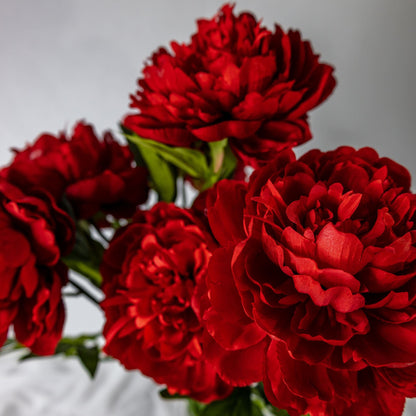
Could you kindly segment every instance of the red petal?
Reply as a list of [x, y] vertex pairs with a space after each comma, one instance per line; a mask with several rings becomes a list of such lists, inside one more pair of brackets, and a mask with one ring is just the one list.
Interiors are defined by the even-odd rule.
[[191, 133], [199, 139], [207, 142], [216, 141], [231, 137], [241, 139], [249, 137], [255, 133], [260, 127], [262, 123], [261, 121], [249, 121], [229, 120], [203, 127], [191, 129]]
[[333, 307], [336, 311], [344, 313], [352, 312], [365, 306], [365, 298], [359, 294], [353, 294], [349, 288], [343, 287], [335, 287], [324, 290], [320, 283], [308, 276], [302, 275], [294, 275], [293, 279], [296, 289], [301, 293], [308, 294], [312, 300], [317, 306], [324, 307], [329, 305]]
[[224, 180], [218, 183], [215, 188], [217, 196], [214, 204], [208, 208], [208, 218], [211, 229], [215, 237], [221, 245], [225, 246], [229, 244], [235, 244], [246, 238], [243, 220], [243, 211], [245, 203], [246, 186], [243, 182]]
[[209, 264], [206, 283], [212, 307], [205, 313], [203, 318], [207, 329], [220, 345], [228, 349], [237, 349], [246, 348], [256, 344], [264, 338], [265, 334], [252, 320], [248, 318], [243, 309], [240, 297], [235, 286], [233, 276], [231, 270], [231, 261], [233, 253], [233, 248], [224, 249], [220, 248], [215, 250]]
[[152, 139], [167, 144], [175, 146], [187, 147], [196, 139], [193, 135], [183, 127], [179, 126], [167, 126], [162, 123], [159, 124], [157, 120], [149, 118], [145, 116], [137, 115], [129, 115], [123, 120], [123, 124], [127, 129], [131, 130], [142, 137]]
[[365, 370], [358, 373], [359, 381], [359, 389], [358, 396], [352, 405], [339, 415], [342, 416], [358, 415], [362, 416], [401, 416], [404, 410], [405, 396], [396, 391], [392, 390], [390, 386], [382, 382], [376, 371]]
[[265, 349], [269, 341], [266, 337], [258, 343], [250, 347], [231, 351], [227, 351], [214, 341], [214, 339], [205, 333], [203, 340], [204, 353], [207, 359], [214, 367], [223, 380], [234, 386], [246, 386], [262, 380], [265, 354]]
[[269, 56], [263, 56], [247, 57], [245, 58], [241, 67], [241, 83], [245, 88], [247, 93], [254, 92], [252, 91], [261, 92], [266, 88], [267, 88], [275, 75], [276, 67], [276, 58], [272, 55]]
[[344, 221], [350, 218], [359, 206], [362, 196], [361, 194], [353, 194], [349, 195], [344, 195], [343, 199], [341, 203], [338, 207], [337, 213], [339, 220]]
[[361, 270], [364, 266], [363, 253], [363, 246], [358, 237], [353, 234], [340, 232], [334, 227], [332, 223], [327, 223], [318, 235], [316, 243], [317, 245], [317, 255], [319, 263], [324, 267], [331, 267], [341, 269], [348, 273], [354, 274]]
[[396, 289], [400, 287], [416, 276], [416, 271], [406, 274], [397, 274], [391, 273], [381, 269], [373, 267], [366, 267], [363, 271], [358, 274], [357, 277], [365, 286], [370, 292], [375, 293], [381, 293], [390, 291]]
[[400, 324], [389, 324], [381, 322], [373, 318], [370, 322], [371, 329], [370, 333], [362, 337], [358, 336], [351, 341], [353, 346], [365, 360], [368, 364], [375, 367], [384, 366], [405, 366], [416, 363], [416, 321]]

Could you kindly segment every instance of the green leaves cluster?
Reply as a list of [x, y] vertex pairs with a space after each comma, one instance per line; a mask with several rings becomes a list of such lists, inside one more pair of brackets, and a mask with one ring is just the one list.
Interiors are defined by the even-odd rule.
[[74, 338], [65, 337], [61, 339], [56, 348], [55, 355], [62, 354], [67, 357], [77, 357], [90, 376], [94, 378], [100, 359], [100, 349], [97, 342], [97, 335], [84, 335]]
[[[214, 401], [209, 404], [204, 404], [188, 398], [188, 408], [190, 416], [288, 416], [287, 411], [278, 409], [272, 406], [267, 400], [264, 394], [263, 387], [261, 383], [251, 387], [235, 388], [232, 394], [223, 400]], [[166, 389], [160, 392], [161, 396], [166, 399], [184, 398], [183, 396], [175, 395], [169, 395]]]
[[142, 138], [131, 132], [125, 131], [125, 136], [128, 142], [138, 164], [142, 164], [148, 167], [153, 187], [157, 192], [161, 200], [169, 202], [173, 201], [176, 196], [176, 181], [179, 176], [188, 176], [193, 179], [193, 182], [199, 190], [203, 190], [207, 189], [221, 179], [230, 177], [236, 166], [236, 159], [231, 150], [228, 144], [228, 139], [208, 143], [207, 148], [203, 150], [181, 147], [174, 147], [152, 140]]
[[[78, 358], [85, 369], [90, 376], [94, 378], [100, 359], [100, 348], [98, 344], [98, 338], [100, 334], [94, 335], [83, 335], [76, 337], [65, 337], [60, 340], [55, 351], [54, 355], [62, 355], [66, 357], [74, 357]], [[24, 346], [13, 339], [8, 339], [5, 344], [6, 349], [3, 346], [2, 353], [5, 353], [18, 350], [27, 350], [27, 352], [20, 357], [18, 361], [24, 361], [30, 359], [38, 358], [43, 359], [48, 357], [35, 355]]]
[[189, 409], [192, 416], [262, 416], [263, 414], [261, 410], [255, 402], [251, 401], [250, 392], [250, 387], [246, 388], [237, 388], [227, 399], [215, 401], [201, 408], [202, 407], [196, 408], [194, 402], [190, 402]]
[[66, 256], [62, 259], [67, 266], [71, 269], [86, 277], [93, 285], [99, 288], [101, 286], [102, 278], [99, 270], [104, 250], [104, 248], [101, 243], [92, 238], [90, 230], [90, 225], [87, 221], [81, 220], [77, 222], [76, 231], [76, 237], [75, 244], [70, 254]]

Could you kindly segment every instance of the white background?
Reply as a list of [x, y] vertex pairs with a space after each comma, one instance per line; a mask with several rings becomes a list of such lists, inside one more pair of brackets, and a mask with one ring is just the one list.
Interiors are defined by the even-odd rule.
[[[100, 133], [104, 129], [117, 130], [117, 124], [128, 110], [129, 93], [133, 92], [144, 61], [158, 46], [165, 45], [171, 40], [187, 41], [195, 29], [195, 18], [211, 17], [223, 2], [215, 0], [152, 0], [148, 1], [112, 0], [0, 0], [0, 164], [6, 164], [10, 159], [9, 147], [21, 147], [46, 131], [56, 133], [63, 129], [70, 129], [79, 118], [94, 123]], [[338, 85], [330, 99], [311, 114], [311, 127], [315, 138], [298, 150], [299, 154], [310, 148], [330, 149], [346, 144], [358, 147], [368, 145], [376, 148], [380, 154], [390, 157], [405, 165], [415, 177], [416, 133], [415, 99], [416, 37], [416, 0], [265, 0], [251, 1], [238, 1], [236, 10], [250, 9], [270, 27], [277, 21], [285, 28], [298, 28], [320, 54], [323, 60], [335, 66]], [[83, 301], [71, 301], [66, 330], [70, 333], [97, 330], [101, 325], [101, 314]], [[84, 398], [101, 416], [106, 414], [99, 400], [95, 403], [93, 394]], [[125, 407], [112, 410], [111, 415], [130, 415]], [[0, 404], [0, 415], [12, 415], [6, 408], [2, 397]], [[76, 413], [55, 413], [55, 416], [77, 414], [75, 409], [83, 409], [82, 401], [72, 409]], [[18, 408], [13, 415], [24, 416], [30, 414]], [[17, 369], [11, 372], [21, 374], [23, 370]], [[88, 378], [79, 382], [88, 385]], [[0, 377], [0, 387], [6, 382]], [[16, 399], [9, 395], [9, 403]]]

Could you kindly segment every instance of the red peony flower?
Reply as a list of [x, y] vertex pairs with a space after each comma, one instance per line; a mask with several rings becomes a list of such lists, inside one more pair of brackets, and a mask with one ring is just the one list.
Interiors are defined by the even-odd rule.
[[188, 395], [200, 401], [210, 401], [227, 396], [232, 389], [220, 379], [213, 368], [205, 359], [201, 347], [202, 326], [200, 322], [197, 292], [203, 282], [211, 252], [208, 246], [210, 237], [198, 226], [196, 221], [188, 211], [165, 203], [158, 203], [149, 211], [139, 212], [133, 217], [133, 222], [116, 235], [105, 254], [101, 270], [103, 277], [103, 288], [106, 298], [102, 305], [106, 316], [104, 335], [106, 339], [105, 352], [117, 359], [128, 369], [138, 369], [161, 384], [166, 384], [170, 393]]
[[115, 141], [109, 132], [105, 133], [102, 142], [97, 138], [91, 125], [80, 122], [75, 126], [72, 136], [68, 139], [63, 133], [58, 137], [47, 134], [41, 135], [34, 144], [29, 146], [24, 151], [15, 151], [16, 155], [10, 166], [3, 170], [2, 176], [26, 191], [37, 189], [49, 192], [58, 202], [64, 194], [72, 204], [78, 218], [89, 218], [101, 210], [117, 216], [129, 216], [133, 214], [137, 205], [146, 201], [148, 189], [146, 168], [140, 167], [133, 167], [133, 158], [127, 146], [122, 146]]
[[[214, 251], [206, 281], [210, 303], [203, 314], [210, 340], [205, 347], [208, 356], [223, 378], [234, 385], [263, 380], [269, 400], [278, 407], [289, 408], [291, 415], [310, 414], [341, 415], [362, 414], [401, 415], [405, 396], [415, 396], [416, 366], [416, 196], [409, 191], [410, 177], [407, 170], [388, 158], [380, 158], [374, 150], [366, 148], [357, 151], [347, 146], [331, 152], [311, 151], [297, 161], [292, 151], [284, 151], [272, 163], [254, 172], [248, 185], [231, 181], [221, 181], [207, 199], [207, 214], [212, 231], [223, 248]], [[233, 368], [225, 364], [225, 358], [238, 354], [240, 363], [251, 362], [248, 369], [244, 364]], [[253, 372], [252, 360], [257, 360], [259, 370]], [[368, 391], [375, 389], [370, 398], [362, 390]]]
[[273, 32], [267, 29], [250, 13], [233, 14], [233, 6], [225, 5], [213, 19], [198, 21], [198, 31], [193, 35], [190, 44], [172, 43], [172, 53], [162, 48], [152, 56], [151, 62], [144, 68], [143, 77], [138, 81], [139, 89], [132, 97], [131, 107], [139, 112], [127, 116], [123, 122], [126, 127], [141, 136], [175, 146], [194, 146], [198, 141], [209, 142], [229, 138], [233, 151], [245, 163], [255, 167], [272, 158], [280, 149], [300, 144], [312, 138], [307, 121], [307, 113], [326, 99], [334, 88], [333, 68], [319, 62], [308, 41], [303, 41], [298, 31], [284, 32], [277, 24]]
[[320, 364], [310, 365], [302, 361], [293, 359], [283, 341], [271, 341], [267, 353], [264, 386], [266, 394], [270, 401], [278, 407], [285, 407], [291, 416], [308, 413], [312, 416], [318, 415], [333, 416], [350, 416], [354, 415], [367, 416], [379, 415], [384, 416], [402, 416], [405, 402], [405, 396], [412, 396], [416, 395], [415, 382], [416, 372], [414, 366], [404, 371], [396, 372], [396, 376], [401, 380], [401, 384], [392, 388], [392, 383], [383, 379], [383, 372], [390, 370], [368, 367], [360, 371], [346, 370], [335, 370]]
[[60, 261], [61, 255], [67, 254], [73, 244], [73, 224], [70, 218], [62, 211], [46, 195], [28, 196], [12, 185], [3, 180], [0, 180], [0, 307], [0, 347], [5, 343], [9, 327], [13, 325], [17, 340], [39, 355], [53, 354], [60, 338], [64, 321], [64, 309], [61, 297], [61, 289], [67, 280], [67, 269]]

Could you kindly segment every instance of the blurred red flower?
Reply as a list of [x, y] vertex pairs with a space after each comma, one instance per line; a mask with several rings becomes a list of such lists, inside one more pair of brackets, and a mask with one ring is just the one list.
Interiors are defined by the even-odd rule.
[[5, 342], [9, 328], [12, 324], [17, 340], [38, 355], [52, 355], [61, 336], [64, 319], [64, 309], [61, 297], [61, 289], [67, 280], [67, 269], [60, 261], [60, 257], [68, 253], [72, 246], [74, 237], [73, 222], [47, 195], [28, 196], [14, 186], [0, 179], [0, 297], [0, 347]]
[[59, 137], [48, 134], [43, 134], [31, 145], [21, 151], [15, 150], [16, 154], [11, 164], [2, 171], [1, 175], [11, 182], [28, 192], [37, 189], [49, 192], [58, 202], [64, 194], [72, 205], [78, 218], [90, 218], [100, 210], [118, 216], [128, 216], [133, 215], [137, 205], [146, 201], [148, 191], [146, 168], [133, 166], [133, 158], [127, 146], [122, 146], [114, 140], [113, 136], [108, 132], [104, 134], [103, 140], [98, 139], [91, 125], [80, 122], [75, 127], [72, 135], [68, 138], [62, 132]]

